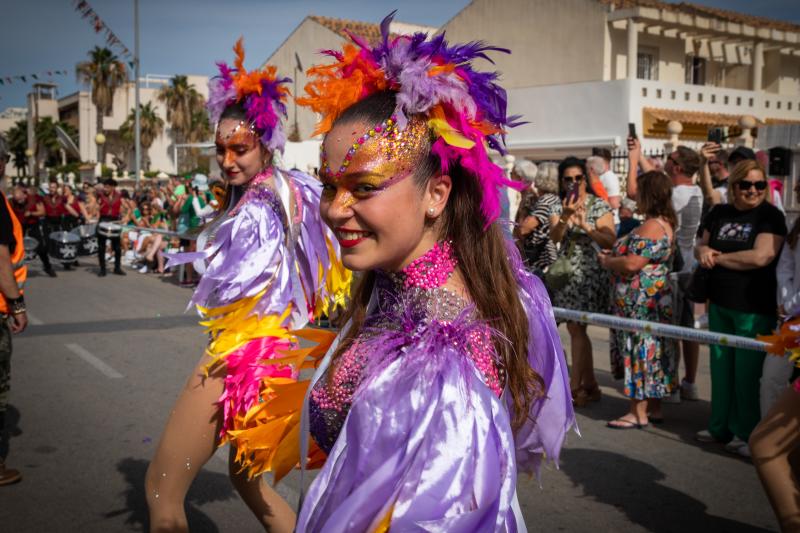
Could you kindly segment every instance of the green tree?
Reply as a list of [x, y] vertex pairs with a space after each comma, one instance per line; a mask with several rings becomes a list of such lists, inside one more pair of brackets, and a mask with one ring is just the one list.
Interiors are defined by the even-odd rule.
[[18, 172], [18, 175], [27, 176], [27, 157], [25, 153], [28, 147], [27, 136], [27, 120], [19, 120], [7, 131], [7, 139], [10, 151], [13, 156], [13, 163]]
[[159, 100], [165, 103], [167, 110], [167, 120], [172, 130], [174, 144], [183, 144], [187, 142], [194, 142], [190, 140], [197, 137], [192, 130], [201, 125], [196, 116], [199, 112], [205, 114], [205, 99], [188, 80], [186, 75], [177, 75], [170, 79], [170, 84], [163, 86], [158, 95]]
[[61, 164], [59, 155], [62, 147], [58, 139], [56, 131], [56, 125], [60, 128], [75, 142], [77, 142], [78, 134], [77, 130], [70, 124], [63, 122], [56, 122], [50, 117], [44, 117], [38, 121], [34, 129], [34, 133], [37, 147], [37, 154], [35, 154], [38, 169], [38, 162], [43, 160], [46, 166], [53, 167]]
[[[91, 87], [92, 99], [97, 111], [97, 133], [103, 132], [103, 116], [111, 111], [115, 91], [128, 81], [128, 72], [124, 63], [108, 48], [96, 47], [88, 53], [89, 60], [77, 64], [76, 71], [79, 81]], [[98, 161], [103, 162], [103, 146], [98, 144]]]
[[[153, 107], [151, 101], [140, 106], [140, 141], [143, 154], [143, 170], [149, 170], [150, 164], [149, 149], [153, 143], [164, 131], [164, 120], [158, 115], [157, 110]], [[130, 113], [120, 128], [120, 135], [127, 146], [133, 147], [135, 142], [135, 109], [131, 109]]]

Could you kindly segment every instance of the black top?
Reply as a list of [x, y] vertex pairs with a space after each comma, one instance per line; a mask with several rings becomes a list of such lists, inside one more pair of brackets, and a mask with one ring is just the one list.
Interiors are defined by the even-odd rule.
[[0, 245], [5, 245], [9, 247], [10, 255], [14, 253], [16, 245], [16, 240], [14, 236], [12, 219], [4, 195], [0, 192]]
[[[787, 232], [784, 214], [765, 200], [760, 206], [744, 212], [729, 204], [717, 205], [711, 210], [703, 223], [703, 229], [709, 231], [709, 247], [724, 253], [730, 253], [753, 249], [758, 234], [767, 233], [785, 237]], [[741, 312], [768, 315], [774, 315], [777, 309], [776, 292], [776, 266], [779, 260], [778, 256], [767, 266], [750, 270], [733, 270], [718, 265], [713, 269], [710, 277], [709, 298], [712, 303]]]

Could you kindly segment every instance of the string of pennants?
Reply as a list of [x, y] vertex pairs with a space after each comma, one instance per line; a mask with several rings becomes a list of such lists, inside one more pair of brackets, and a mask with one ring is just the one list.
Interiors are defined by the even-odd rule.
[[115, 34], [89, 4], [86, 0], [73, 0], [74, 7], [81, 15], [85, 19], [90, 23], [97, 34], [104, 32], [107, 47], [116, 47], [124, 58], [129, 60], [128, 63], [133, 69], [133, 54]]
[[23, 83], [27, 83], [29, 78], [30, 79], [35, 81], [40, 79], [40, 77], [51, 77], [55, 75], [63, 76], [68, 74], [69, 70], [50, 70], [37, 73], [23, 75], [7, 76], [0, 76], [0, 86], [9, 85], [20, 81]]

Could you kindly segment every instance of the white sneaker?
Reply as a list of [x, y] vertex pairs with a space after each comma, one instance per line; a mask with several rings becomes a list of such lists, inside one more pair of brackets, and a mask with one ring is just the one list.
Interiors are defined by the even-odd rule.
[[694, 329], [708, 329], [709, 325], [708, 320], [708, 313], [704, 313], [696, 318], [694, 322]]
[[739, 447], [736, 451], [737, 454], [741, 456], [746, 458], [750, 458], [752, 457], [751, 452], [749, 448], [749, 445], [745, 444], [743, 446]]
[[695, 401], [699, 400], [699, 396], [697, 384], [688, 382], [685, 379], [681, 381], [680, 391], [680, 395], [681, 399], [686, 400]]
[[708, 430], [700, 430], [695, 435], [695, 440], [705, 443], [710, 443], [717, 442], [717, 439], [712, 436]]
[[[740, 453], [740, 449], [744, 447], [747, 448], [747, 443], [735, 436], [732, 440], [725, 445], [725, 450], [729, 452], [735, 454]], [[750, 452], [748, 447], [746, 456], [749, 456]]]
[[681, 404], [681, 394], [680, 390], [676, 390], [668, 396], [662, 398], [662, 403], [673, 404]]
[[146, 274], [148, 272], [148, 268], [146, 264], [139, 269], [138, 268], [138, 272], [142, 274]]

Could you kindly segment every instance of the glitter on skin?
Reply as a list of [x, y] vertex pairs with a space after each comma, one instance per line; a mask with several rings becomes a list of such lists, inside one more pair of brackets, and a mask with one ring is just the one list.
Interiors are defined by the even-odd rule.
[[251, 125], [241, 120], [237, 125], [228, 132], [224, 134], [221, 128], [217, 129], [215, 141], [217, 154], [224, 154], [222, 166], [231, 165], [241, 155], [255, 149], [260, 141], [257, 134]]
[[323, 197], [329, 201], [337, 200], [341, 207], [346, 209], [351, 207], [360, 201], [368, 199], [385, 190], [412, 174], [417, 165], [425, 143], [429, 141], [429, 131], [425, 122], [419, 119], [413, 119], [404, 131], [394, 130], [386, 136], [371, 136], [369, 140], [359, 146], [355, 141], [362, 137], [355, 130], [352, 134], [351, 144], [356, 148], [344, 172], [340, 175], [334, 175], [330, 170], [323, 144], [321, 177], [323, 184]]

